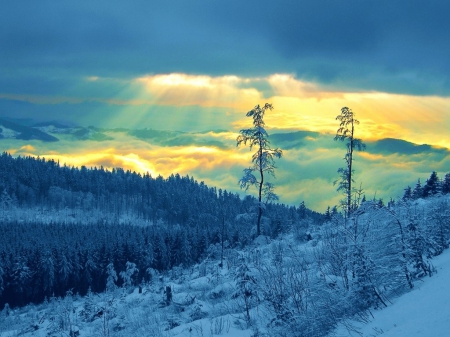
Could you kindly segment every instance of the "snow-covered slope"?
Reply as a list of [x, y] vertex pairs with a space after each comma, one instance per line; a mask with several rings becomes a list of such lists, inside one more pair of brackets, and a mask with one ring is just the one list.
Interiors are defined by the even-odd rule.
[[[254, 335], [255, 330], [242, 325], [239, 313], [233, 310], [234, 304], [222, 302], [232, 290], [233, 286], [232, 276], [226, 268], [213, 277], [221, 280], [215, 285], [211, 272], [200, 278], [198, 274], [197, 267], [193, 268], [191, 276], [180, 274], [181, 278], [165, 278], [163, 282], [144, 287], [144, 294], [138, 294], [137, 289], [127, 295], [124, 290], [118, 290], [115, 296], [104, 294], [93, 295], [89, 298], [75, 298], [58, 299], [46, 304], [17, 309], [7, 314], [5, 310], [0, 313], [0, 336], [36, 336], [63, 335], [70, 330], [79, 332], [79, 336], [107, 335], [116, 336], [137, 336], [141, 335], [190, 337], [201, 336], [248, 337]], [[342, 337], [355, 336], [371, 337], [375, 336], [390, 337], [450, 337], [450, 253], [448, 249], [440, 256], [433, 260], [437, 273], [420, 281], [416, 282], [413, 290], [394, 300], [392, 304], [383, 310], [373, 310], [374, 319], [367, 324], [353, 323], [355, 331], [349, 332], [343, 325], [330, 335]], [[174, 304], [166, 307], [160, 303], [164, 296], [161, 289], [168, 284], [172, 286]], [[91, 311], [91, 319], [83, 319], [87, 311]], [[106, 309], [110, 317], [100, 314]], [[213, 262], [209, 267], [219, 271]]]
[[[386, 337], [446, 337], [450, 336], [450, 251], [448, 250], [432, 261], [438, 272], [430, 278], [426, 278], [421, 281], [415, 283], [415, 288], [410, 292], [394, 300], [392, 305], [382, 310], [373, 311], [374, 319], [369, 323], [363, 326], [355, 324], [356, 329], [365, 337], [379, 336]], [[342, 326], [336, 331], [336, 336], [362, 336], [354, 332], [352, 334]]]

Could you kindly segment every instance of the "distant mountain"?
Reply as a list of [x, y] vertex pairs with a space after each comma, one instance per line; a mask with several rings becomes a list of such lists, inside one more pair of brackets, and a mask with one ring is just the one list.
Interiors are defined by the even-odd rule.
[[56, 128], [61, 129], [71, 128], [72, 127], [67, 125], [56, 121], [48, 121], [50, 122], [45, 122], [35, 123], [31, 126], [36, 127], [52, 127]]
[[102, 141], [111, 140], [115, 138], [109, 136], [102, 132], [103, 130], [91, 126], [87, 128], [79, 128], [71, 130], [70, 133], [73, 137], [79, 140], [87, 140]]
[[[227, 148], [231, 145], [220, 139], [213, 139], [205, 137], [208, 132], [189, 133], [177, 131], [166, 131], [149, 129], [145, 128], [146, 129], [128, 130], [128, 135], [135, 137], [144, 141], [162, 146], [210, 146], [220, 148]], [[220, 133], [225, 132], [224, 130], [216, 131], [208, 131], [214, 133]]]
[[172, 131], [165, 131], [150, 129], [144, 128], [146, 129], [141, 129], [131, 130], [127, 133], [130, 135], [143, 140], [155, 139], [159, 139], [163, 138], [165, 139], [174, 138], [184, 133], [180, 132]]
[[59, 140], [57, 137], [52, 136], [47, 133], [36, 128], [23, 125], [1, 118], [0, 119], [0, 139], [8, 138], [26, 140], [30, 140], [34, 139], [39, 140], [46, 142], [55, 142]]
[[448, 152], [449, 150], [445, 148], [437, 148], [427, 144], [423, 144], [419, 145], [414, 143], [399, 139], [390, 138], [386, 138], [373, 142], [367, 142], [367, 150], [372, 153], [396, 153], [408, 155], [418, 154], [428, 152]]
[[[16, 119], [4, 117], [0, 117], [0, 139], [5, 138], [27, 140], [35, 139], [47, 142], [52, 142], [60, 140], [53, 135], [69, 135], [75, 140], [107, 141], [115, 138], [114, 133], [123, 133], [129, 136], [160, 146], [209, 146], [221, 148], [231, 148], [235, 143], [220, 137], [208, 137], [209, 133], [217, 134], [229, 131], [219, 129], [199, 132], [188, 132], [150, 129], [146, 128], [140, 129], [128, 129], [124, 128], [108, 129], [91, 126], [87, 127], [78, 126], [56, 121], [37, 122], [30, 119]], [[400, 139], [389, 138], [365, 142], [367, 146], [366, 151], [371, 153], [412, 155], [431, 152], [446, 155], [450, 150], [445, 148], [424, 144], [417, 144]], [[297, 149], [310, 146], [312, 140], [331, 140], [325, 143], [321, 142], [319, 146], [334, 147], [338, 145], [333, 139], [333, 135], [325, 135], [318, 132], [301, 130], [292, 132], [277, 132], [269, 134], [272, 146], [286, 150]]]
[[297, 132], [281, 133], [275, 133], [270, 135], [270, 139], [273, 144], [287, 150], [301, 147], [305, 145], [305, 140], [308, 136], [314, 138], [319, 136], [320, 134], [316, 132], [308, 131], [295, 131]]

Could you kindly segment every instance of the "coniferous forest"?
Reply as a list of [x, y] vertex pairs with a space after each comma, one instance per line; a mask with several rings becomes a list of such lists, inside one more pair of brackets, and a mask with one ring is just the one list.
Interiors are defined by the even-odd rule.
[[[91, 169], [62, 166], [55, 162], [33, 157], [15, 158], [4, 152], [0, 157], [0, 219], [0, 271], [0, 309], [7, 303], [12, 307], [24, 305], [30, 302], [39, 303], [51, 296], [63, 296], [69, 289], [84, 296], [90, 287], [93, 292], [105, 291], [108, 265], [112, 262], [117, 273], [125, 271], [127, 262], [133, 262], [139, 270], [133, 282], [139, 284], [151, 279], [153, 270], [161, 272], [177, 267], [188, 267], [213, 253], [223, 242], [228, 247], [244, 247], [256, 234], [249, 223], [253, 223], [257, 213], [253, 196], [240, 199], [239, 195], [209, 187], [187, 176], [172, 175], [166, 179], [118, 169], [110, 171], [100, 168]], [[320, 222], [325, 216], [309, 210], [302, 204], [298, 207], [272, 203], [267, 205], [267, 215], [264, 220], [265, 233], [273, 237], [296, 226], [306, 226], [305, 219], [310, 218]]]

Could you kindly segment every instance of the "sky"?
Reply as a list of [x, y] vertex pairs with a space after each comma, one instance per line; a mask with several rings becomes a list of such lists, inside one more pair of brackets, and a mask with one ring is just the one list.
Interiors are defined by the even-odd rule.
[[[242, 169], [250, 165], [251, 152], [247, 149], [237, 149], [235, 140], [240, 129], [251, 127], [251, 122], [244, 114], [258, 104], [273, 103], [274, 109], [265, 116], [268, 133], [276, 135], [273, 143], [284, 150], [284, 157], [277, 162], [275, 185], [281, 202], [298, 205], [302, 201], [315, 210], [324, 211], [326, 206], [336, 204], [340, 197], [332, 183], [338, 178], [337, 169], [344, 165], [345, 145], [332, 141], [339, 124], [335, 119], [343, 106], [351, 107], [360, 123], [356, 135], [368, 144], [367, 150], [355, 156], [355, 182], [363, 187], [369, 197], [395, 198], [420, 177], [423, 182], [434, 169], [442, 176], [450, 170], [450, 137], [450, 22], [447, 17], [450, 10], [450, 3], [443, 1], [270, 1], [97, 1], [86, 2], [60, 1], [0, 1], [0, 116], [39, 121], [53, 120], [74, 126], [138, 130], [147, 129], [184, 132], [180, 136], [170, 132], [151, 137], [137, 137], [129, 132], [105, 131], [107, 138], [80, 141], [63, 134], [58, 143], [4, 140], [0, 142], [1, 149], [19, 155], [35, 155], [57, 158], [72, 165], [103, 165], [107, 167], [121, 166], [133, 170], [166, 176], [172, 173], [188, 174], [211, 185], [237, 192]], [[431, 146], [414, 148], [398, 142], [378, 142], [386, 137]]]

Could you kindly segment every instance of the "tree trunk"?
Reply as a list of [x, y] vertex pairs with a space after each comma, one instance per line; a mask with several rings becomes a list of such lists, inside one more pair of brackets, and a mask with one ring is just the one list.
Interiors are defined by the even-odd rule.
[[353, 141], [354, 137], [354, 129], [353, 120], [352, 122], [352, 126], [350, 140], [349, 158], [348, 165], [348, 171], [349, 169], [348, 176], [348, 181], [347, 202], [347, 217], [349, 217], [351, 212], [351, 201], [352, 181], [352, 158], [354, 145]]
[[259, 168], [261, 180], [260, 181], [259, 188], [258, 201], [259, 201], [258, 205], [258, 209], [257, 230], [257, 236], [261, 236], [261, 230], [260, 226], [262, 214], [262, 208], [261, 204], [262, 200], [262, 189], [264, 181], [264, 177], [262, 165], [262, 146], [261, 141], [260, 139], [259, 158]]

